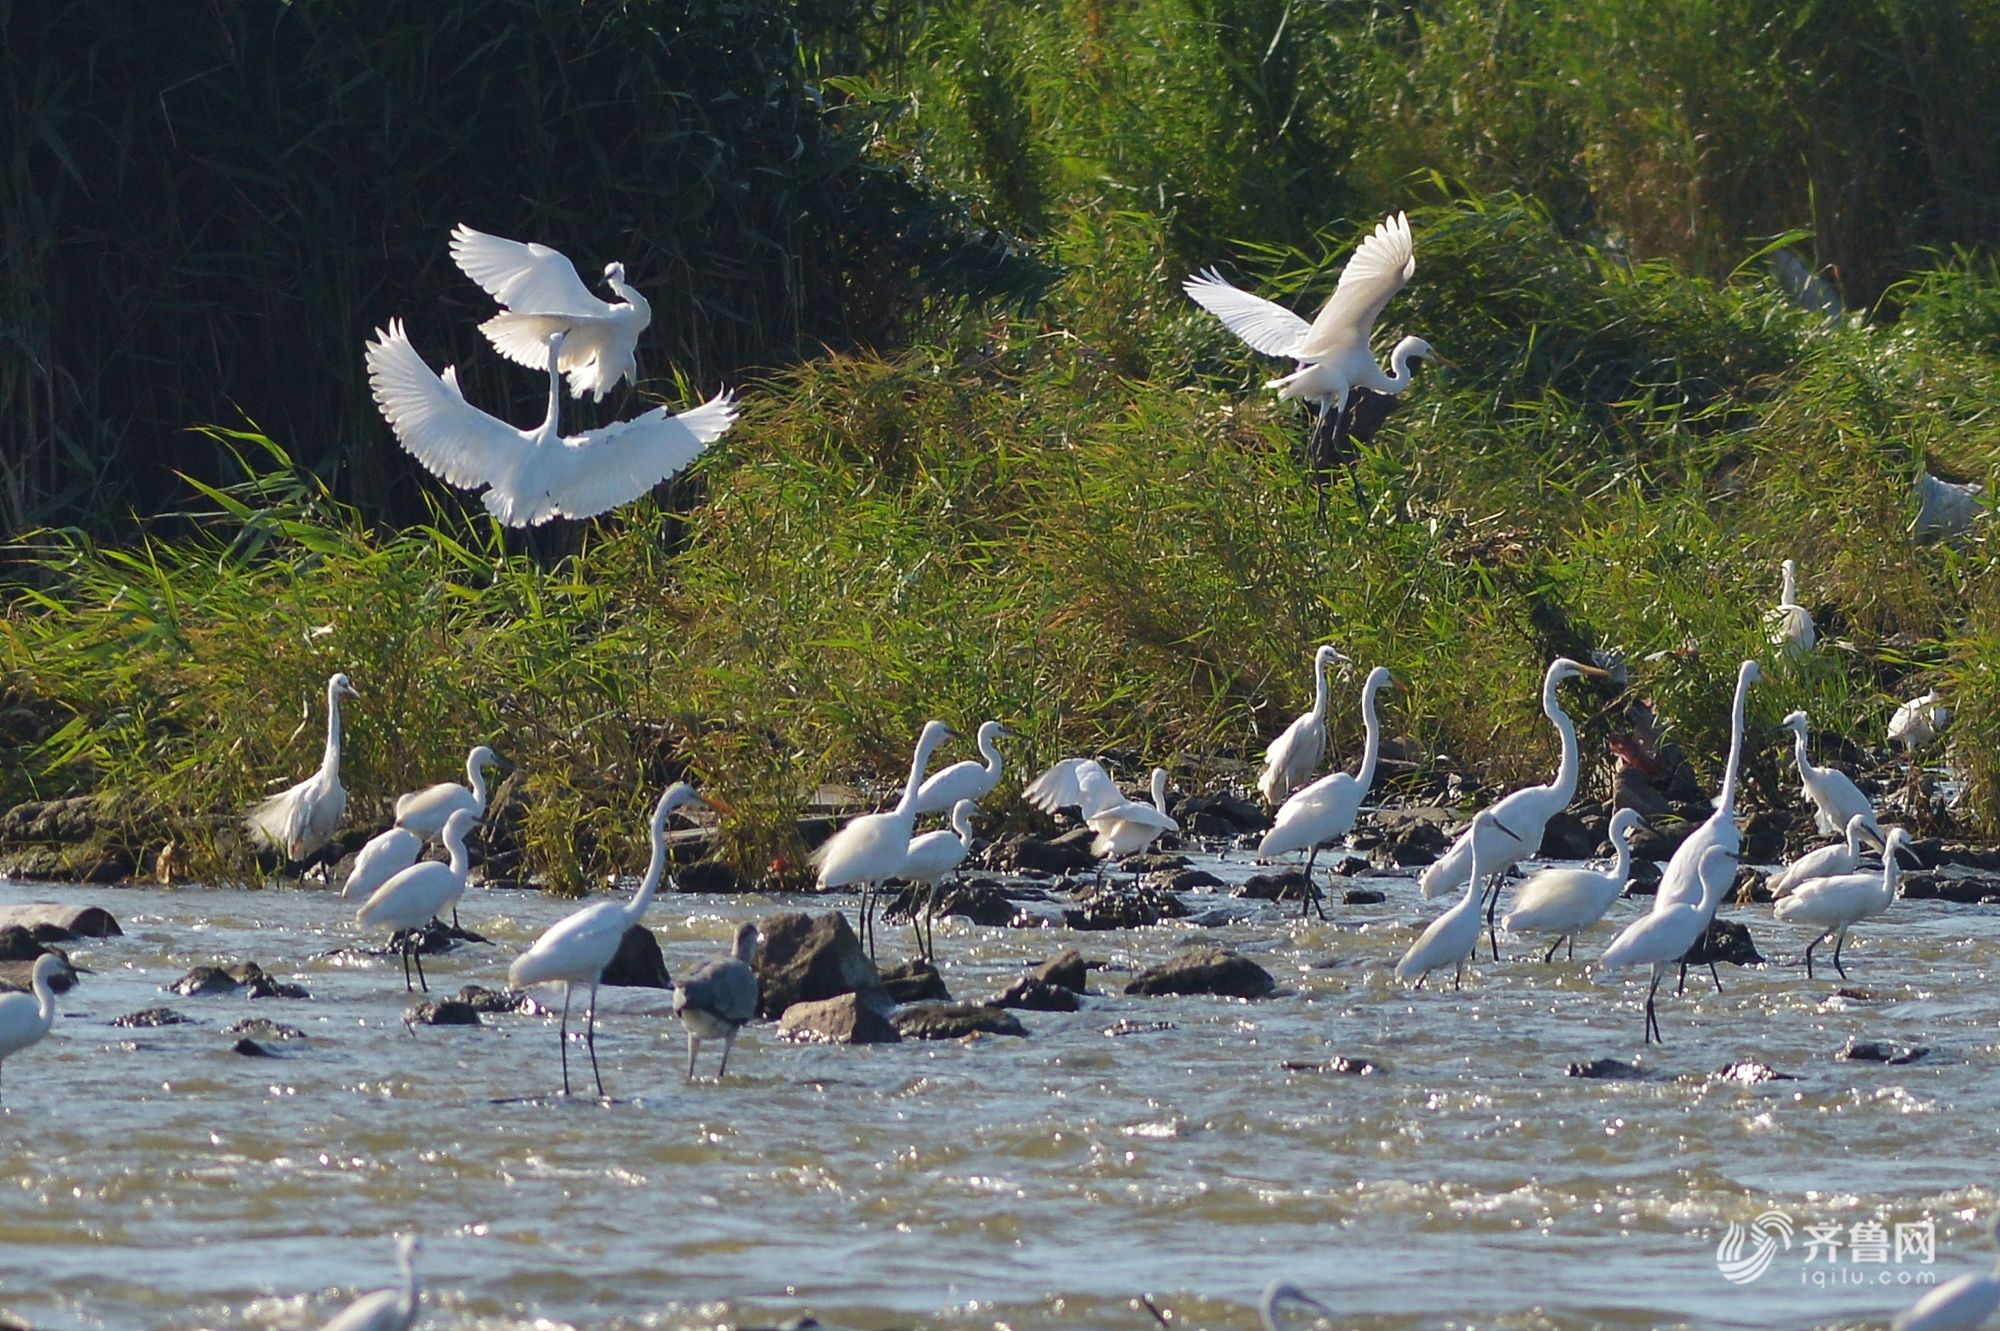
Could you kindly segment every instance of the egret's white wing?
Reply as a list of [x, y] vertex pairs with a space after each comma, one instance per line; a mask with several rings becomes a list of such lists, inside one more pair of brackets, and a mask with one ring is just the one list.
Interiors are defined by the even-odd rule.
[[1058, 761], [1024, 789], [1023, 796], [1028, 803], [1046, 812], [1053, 813], [1061, 808], [1078, 806], [1082, 797], [1077, 774], [1088, 759], [1070, 758]]
[[592, 293], [583, 283], [570, 260], [560, 252], [538, 243], [523, 243], [483, 233], [461, 224], [452, 233], [450, 252], [462, 271], [504, 306], [521, 313], [559, 315], [572, 319], [604, 317], [610, 305]]
[[412, 348], [401, 320], [395, 320], [365, 347], [372, 395], [403, 447], [428, 469], [453, 485], [470, 488], [486, 485], [515, 468], [531, 445], [521, 432], [467, 403], [457, 390], [455, 374], [436, 375]]
[[1254, 350], [1267, 355], [1291, 357], [1310, 331], [1309, 323], [1289, 309], [1233, 286], [1212, 268], [1184, 280], [1183, 287], [1187, 294]]
[[1334, 292], [1292, 354], [1300, 360], [1319, 360], [1357, 346], [1366, 347], [1371, 328], [1384, 307], [1414, 274], [1413, 243], [1406, 216], [1400, 213], [1383, 221], [1349, 258]]
[[546, 368], [549, 338], [557, 333], [564, 336], [557, 365], [567, 376], [595, 364], [618, 331], [615, 320], [602, 314], [589, 316], [501, 311], [479, 326], [499, 354], [515, 363], [537, 369]]
[[629, 925], [622, 902], [601, 901], [579, 910], [549, 928], [509, 966], [509, 985], [519, 988], [549, 980], [569, 978], [571, 974], [587, 968], [601, 955], [607, 964]]
[[734, 396], [726, 390], [698, 407], [676, 414], [663, 407], [627, 421], [564, 439], [563, 473], [548, 486], [550, 504], [563, 516], [585, 519], [634, 499], [690, 464], [708, 444], [728, 430], [737, 417]]

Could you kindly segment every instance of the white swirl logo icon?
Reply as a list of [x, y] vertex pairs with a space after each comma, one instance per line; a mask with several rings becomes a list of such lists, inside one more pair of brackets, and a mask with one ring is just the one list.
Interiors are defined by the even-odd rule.
[[1751, 1283], [1763, 1275], [1779, 1249], [1790, 1250], [1794, 1225], [1785, 1213], [1773, 1210], [1760, 1215], [1752, 1222], [1731, 1221], [1717, 1248], [1716, 1259], [1720, 1272], [1726, 1280], [1738, 1284]]

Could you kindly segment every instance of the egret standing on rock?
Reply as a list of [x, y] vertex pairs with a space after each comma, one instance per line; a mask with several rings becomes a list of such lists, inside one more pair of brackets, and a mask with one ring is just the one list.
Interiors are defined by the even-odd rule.
[[413, 1236], [405, 1235], [398, 1238], [398, 1263], [403, 1282], [401, 1289], [386, 1289], [375, 1291], [356, 1300], [323, 1327], [321, 1331], [408, 1331], [415, 1321], [420, 1295], [415, 1263], [422, 1250], [421, 1242]]
[[1311, 709], [1297, 717], [1268, 747], [1265, 764], [1258, 783], [1267, 807], [1277, 808], [1299, 787], [1312, 779], [1324, 756], [1327, 741], [1326, 720], [1329, 697], [1327, 670], [1330, 665], [1348, 659], [1330, 645], [1321, 645], [1314, 654], [1314, 699]]
[[1376, 708], [1378, 692], [1394, 682], [1386, 666], [1373, 668], [1361, 692], [1365, 736], [1363, 753], [1357, 773], [1334, 772], [1296, 792], [1280, 806], [1273, 824], [1258, 846], [1257, 855], [1264, 859], [1299, 850], [1309, 851], [1305, 868], [1306, 890], [1300, 911], [1302, 919], [1310, 905], [1326, 918], [1320, 893], [1311, 876], [1319, 848], [1344, 836], [1351, 830], [1361, 803], [1372, 786], [1379, 754], [1381, 730]]
[[509, 968], [508, 983], [518, 989], [541, 983], [562, 982], [565, 988], [559, 1031], [564, 1096], [571, 1094], [567, 1066], [567, 1019], [576, 987], [586, 984], [590, 990], [585, 1039], [599, 1096], [605, 1095], [594, 1049], [595, 1003], [603, 971], [614, 958], [627, 931], [640, 921], [664, 874], [667, 860], [666, 827], [672, 811], [691, 802], [709, 803], [685, 783], [676, 783], [663, 792], [649, 823], [650, 857], [646, 873], [629, 901], [599, 901], [583, 907], [546, 930]]
[[571, 261], [557, 250], [537, 243], [524, 243], [486, 234], [461, 223], [452, 233], [450, 251], [461, 270], [505, 308], [480, 326], [498, 353], [521, 365], [540, 368], [549, 336], [560, 334], [565, 338], [559, 364], [573, 396], [602, 399], [622, 380], [636, 380], [636, 343], [653, 316], [647, 299], [626, 283], [623, 263], [607, 263], [603, 275], [620, 302], [605, 302], [585, 287]]
[[376, 890], [357, 912], [357, 922], [366, 928], [385, 928], [400, 936], [407, 991], [411, 989], [410, 966], [414, 955], [418, 985], [429, 992], [421, 963], [419, 931], [451, 905], [463, 892], [470, 865], [465, 840], [477, 817], [467, 809], [452, 813], [444, 828], [444, 840], [450, 855], [449, 864], [426, 860], [401, 871]]
[[500, 760], [491, 747], [480, 745], [471, 750], [466, 761], [467, 785], [442, 781], [423, 790], [399, 796], [395, 804], [395, 821], [397, 826], [416, 833], [427, 841], [441, 841], [444, 826], [451, 814], [463, 809], [483, 818], [489, 798], [485, 769], [499, 764]]
[[912, 885], [910, 916], [921, 959], [927, 962], [935, 961], [932, 925], [937, 905], [940, 882], [946, 875], [959, 868], [970, 853], [972, 841], [971, 817], [978, 810], [971, 799], [961, 798], [952, 806], [949, 830], [932, 831], [910, 841], [903, 865], [896, 875]]
[[1657, 896], [1652, 910], [1620, 932], [1603, 954], [1598, 965], [1602, 971], [1635, 964], [1652, 964], [1652, 978], [1645, 1004], [1645, 1042], [1662, 1041], [1659, 1032], [1655, 1008], [1656, 995], [1666, 967], [1682, 960], [1705, 934], [1724, 891], [1733, 883], [1736, 858], [1734, 849], [1713, 842], [1706, 847], [1695, 871], [1703, 893], [1696, 902], [1669, 901]]
[[1179, 833], [1179, 824], [1166, 811], [1168, 776], [1166, 769], [1155, 767], [1151, 777], [1152, 804], [1130, 799], [1104, 807], [1085, 818], [1086, 824], [1098, 834], [1091, 844], [1091, 852], [1099, 857], [1121, 858], [1144, 849], [1165, 832]]
[[1781, 563], [1781, 595], [1779, 604], [1766, 614], [1767, 637], [1771, 644], [1791, 656], [1799, 656], [1811, 651], [1816, 642], [1816, 629], [1810, 612], [1796, 601], [1796, 561], [1788, 558]]
[[1511, 934], [1535, 932], [1554, 934], [1543, 963], [1551, 962], [1556, 947], [1568, 941], [1568, 956], [1573, 959], [1574, 936], [1600, 919], [1627, 886], [1632, 862], [1630, 835], [1640, 824], [1640, 815], [1632, 808], [1621, 808], [1612, 816], [1607, 833], [1617, 856], [1608, 872], [1583, 868], [1548, 868], [1533, 875], [1516, 890], [1511, 908], [1500, 923]]
[[872, 921], [875, 890], [901, 868], [911, 840], [916, 808], [928, 763], [936, 747], [956, 735], [942, 720], [927, 721], [914, 748], [909, 774], [899, 802], [892, 810], [855, 817], [812, 853], [811, 862], [818, 869], [818, 884], [822, 891], [851, 886], [860, 889], [860, 932], [872, 959], [874, 952]]
[[1897, 853], [1908, 845], [1908, 835], [1901, 827], [1889, 828], [1883, 847], [1883, 867], [1881, 873], [1856, 872], [1811, 879], [1775, 903], [1774, 914], [1781, 922], [1806, 924], [1824, 930], [1804, 951], [1808, 977], [1812, 978], [1812, 951], [1831, 936], [1835, 941], [1833, 960], [1837, 972], [1846, 979], [1841, 953], [1847, 931], [1853, 924], [1886, 911], [1895, 899], [1898, 875]]
[[1860, 864], [1864, 838], [1868, 835], [1868, 815], [1856, 814], [1848, 820], [1844, 841], [1816, 849], [1801, 856], [1768, 879], [1766, 885], [1774, 900], [1782, 899], [1810, 880], [1853, 872]]
[[685, 971], [673, 987], [672, 1006], [686, 1028], [689, 1051], [687, 1078], [693, 1080], [699, 1046], [703, 1039], [721, 1038], [725, 1045], [716, 1076], [719, 1081], [726, 1073], [727, 1061], [740, 1028], [754, 1017], [760, 988], [753, 967], [760, 936], [756, 924], [746, 921], [737, 927], [731, 956], [709, 959]]
[[1471, 849], [1465, 889], [1460, 899], [1429, 925], [1394, 968], [1396, 979], [1422, 984], [1430, 971], [1447, 966], [1456, 966], [1454, 989], [1462, 988], [1463, 964], [1475, 950], [1480, 930], [1480, 907], [1483, 880], [1487, 874], [1483, 853], [1487, 844], [1496, 844], [1488, 834], [1488, 827], [1506, 837], [1515, 836], [1490, 808], [1478, 813], [1469, 832]]
[[965, 760], [946, 767], [927, 779], [920, 790], [915, 812], [920, 815], [950, 811], [960, 800], [980, 801], [997, 786], [1002, 772], [1002, 757], [997, 748], [996, 740], [1012, 736], [999, 721], [990, 720], [981, 724], [976, 733], [976, 743], [984, 761]]
[[1866, 829], [1879, 845], [1882, 837], [1871, 803], [1846, 774], [1836, 768], [1814, 766], [1808, 755], [1807, 733], [1809, 722], [1806, 712], [1795, 710], [1787, 715], [1780, 724], [1795, 736], [1795, 758], [1804, 794], [1815, 807], [1815, 826], [1822, 835], [1840, 835], [1852, 817], [1864, 816]]
[[342, 752], [341, 699], [360, 697], [344, 673], [334, 673], [326, 682], [327, 730], [322, 762], [315, 774], [258, 804], [246, 817], [245, 825], [256, 845], [280, 850], [293, 864], [304, 860], [328, 844], [345, 811], [346, 793], [339, 778]]
[[64, 958], [50, 951], [37, 958], [30, 975], [30, 993], [0, 992], [0, 1068], [6, 1059], [42, 1040], [51, 1030], [56, 1011], [52, 979], [64, 966]]

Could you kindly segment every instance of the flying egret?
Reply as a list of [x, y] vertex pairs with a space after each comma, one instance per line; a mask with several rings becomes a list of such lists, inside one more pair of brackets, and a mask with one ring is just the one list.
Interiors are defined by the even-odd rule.
[[559, 251], [541, 244], [519, 242], [483, 233], [461, 223], [452, 233], [450, 251], [461, 270], [505, 308], [480, 326], [500, 355], [526, 367], [540, 368], [549, 336], [565, 335], [559, 366], [568, 379], [571, 395], [602, 400], [622, 379], [636, 381], [636, 343], [653, 316], [649, 302], [626, 282], [623, 263], [608, 263], [603, 272], [607, 284], [620, 299], [616, 304], [601, 300], [584, 285], [571, 261]]
[[1681, 960], [1706, 932], [1723, 892], [1734, 882], [1735, 848], [1710, 842], [1696, 866], [1696, 876], [1701, 885], [1701, 897], [1693, 903], [1656, 897], [1653, 909], [1621, 931], [1603, 953], [1598, 964], [1602, 971], [1639, 963], [1652, 965], [1652, 977], [1645, 1004], [1645, 1042], [1664, 1041], [1659, 1035], [1655, 1006], [1656, 993], [1667, 967]]
[[1779, 604], [1765, 614], [1768, 641], [1793, 657], [1811, 651], [1816, 641], [1816, 631], [1810, 612], [1796, 601], [1796, 561], [1788, 558], [1781, 562], [1782, 591]]
[[[1971, 1331], [1987, 1322], [2000, 1307], [2000, 1262], [1991, 1275], [1971, 1274], [1960, 1276], [1929, 1291], [1891, 1322], [1891, 1331]], [[1996, 1217], [1992, 1231], [1996, 1244], [2000, 1246], [2000, 1217]]]
[[1257, 783], [1267, 806], [1276, 809], [1296, 789], [1312, 779], [1324, 756], [1327, 741], [1326, 720], [1329, 697], [1326, 669], [1334, 662], [1344, 662], [1349, 659], [1330, 645], [1323, 645], [1315, 651], [1313, 664], [1314, 700], [1311, 709], [1295, 718], [1267, 748], [1265, 765]]
[[567, 1066], [567, 1019], [576, 986], [589, 985], [586, 1038], [599, 1097], [605, 1095], [594, 1051], [595, 1003], [603, 971], [613, 958], [627, 931], [641, 919], [666, 870], [666, 823], [674, 810], [690, 802], [711, 803], [682, 781], [664, 790], [649, 823], [650, 857], [646, 873], [629, 901], [599, 901], [584, 907], [547, 929], [508, 969], [509, 984], [518, 989], [541, 983], [562, 982], [566, 987], [559, 1027], [564, 1096], [571, 1094]]
[[414, 1236], [406, 1235], [398, 1237], [398, 1262], [403, 1287], [378, 1290], [358, 1298], [332, 1320], [325, 1324], [321, 1331], [408, 1331], [415, 1321], [420, 1295], [415, 1263], [422, 1252], [421, 1241]]
[[327, 729], [322, 764], [313, 775], [256, 805], [245, 817], [245, 826], [257, 846], [279, 849], [291, 863], [299, 863], [325, 846], [331, 838], [345, 810], [346, 794], [339, 773], [342, 752], [341, 699], [360, 697], [344, 673], [335, 673], [326, 681]]
[[1888, 740], [1911, 754], [1928, 748], [1950, 723], [1951, 709], [1940, 702], [1940, 696], [1934, 689], [1902, 702], [1894, 711], [1888, 725]]
[[949, 830], [932, 831], [915, 838], [909, 843], [904, 863], [894, 876], [913, 884], [910, 913], [920, 959], [934, 962], [934, 940], [931, 932], [941, 879], [962, 865], [970, 852], [972, 840], [971, 818], [978, 810], [972, 799], [962, 797], [951, 807]]
[[1781, 900], [1810, 880], [1853, 872], [1860, 864], [1864, 837], [1867, 833], [1869, 818], [1864, 814], [1856, 814], [1848, 820], [1844, 841], [1816, 849], [1801, 856], [1769, 878], [1766, 885], [1775, 900]]
[[401, 949], [408, 992], [412, 955], [416, 958], [416, 977], [424, 992], [429, 992], [419, 954], [414, 950], [418, 941], [417, 931], [451, 905], [463, 891], [469, 868], [469, 858], [464, 839], [477, 818], [469, 809], [452, 813], [444, 828], [444, 840], [451, 862], [423, 861], [398, 872], [372, 894], [357, 912], [357, 922], [365, 928], [385, 928], [401, 936]]
[[366, 898], [395, 875], [417, 863], [423, 849], [425, 838], [403, 827], [393, 826], [369, 840], [358, 853], [341, 891], [342, 898]]
[[981, 724], [976, 733], [976, 743], [984, 761], [965, 760], [946, 767], [929, 777], [920, 788], [915, 813], [920, 815], [950, 811], [960, 800], [979, 801], [996, 787], [1002, 772], [1002, 757], [996, 746], [997, 739], [1013, 737], [999, 721], [990, 720]]
[[1480, 836], [1491, 825], [1504, 836], [1514, 836], [1491, 808], [1477, 813], [1472, 826], [1471, 850], [1464, 891], [1459, 901], [1433, 920], [1397, 964], [1394, 973], [1398, 980], [1415, 980], [1419, 987], [1431, 971], [1447, 966], [1456, 966], [1454, 989], [1462, 988], [1463, 964], [1475, 950], [1480, 930], [1479, 910], [1486, 867], [1484, 860], [1485, 846], [1494, 842]]
[[1025, 788], [1023, 794], [1029, 804], [1050, 814], [1064, 808], [1076, 808], [1084, 818], [1114, 804], [1124, 802], [1124, 797], [1099, 763], [1095, 759], [1071, 758], [1058, 761]]
[[52, 978], [65, 967], [63, 957], [51, 952], [38, 957], [30, 973], [31, 993], [13, 992], [0, 993], [0, 1068], [6, 1059], [43, 1039], [51, 1030], [56, 1011]]
[[499, 765], [500, 759], [490, 747], [482, 744], [470, 750], [466, 761], [467, 785], [442, 781], [422, 790], [399, 796], [395, 803], [395, 825], [416, 833], [427, 841], [440, 841], [446, 821], [453, 812], [464, 809], [483, 817], [488, 801], [489, 791], [484, 773], [486, 768]]
[[1610, 821], [1608, 833], [1617, 857], [1608, 871], [1579, 868], [1547, 868], [1531, 876], [1516, 891], [1509, 911], [1500, 924], [1511, 934], [1538, 932], [1554, 934], [1543, 963], [1552, 961], [1554, 950], [1568, 940], [1568, 956], [1573, 959], [1574, 936], [1599, 920], [1622, 893], [1628, 881], [1632, 862], [1630, 836], [1642, 821], [1634, 809], [1620, 807]]
[[1091, 845], [1092, 854], [1102, 857], [1121, 858], [1144, 849], [1165, 832], [1179, 833], [1179, 823], [1166, 813], [1168, 775], [1165, 768], [1155, 767], [1151, 776], [1151, 803], [1128, 799], [1104, 807], [1086, 817], [1085, 822], [1097, 835]]
[[704, 961], [685, 971], [673, 987], [672, 1006], [686, 1028], [689, 1050], [687, 1078], [693, 1080], [699, 1046], [703, 1039], [720, 1038], [725, 1044], [716, 1079], [724, 1077], [728, 1058], [740, 1028], [754, 1016], [760, 989], [753, 965], [760, 937], [756, 924], [746, 921], [738, 926], [731, 955]]
[[1845, 773], [1835, 768], [1814, 766], [1808, 755], [1808, 717], [1804, 711], [1794, 710], [1780, 722], [1781, 728], [1792, 731], [1795, 738], [1795, 758], [1804, 794], [1815, 807], [1815, 826], [1822, 835], [1840, 835], [1849, 820], [1858, 815], [1866, 819], [1866, 828], [1879, 845], [1882, 833], [1869, 800]]
[[811, 862], [817, 869], [820, 890], [852, 886], [860, 889], [861, 934], [873, 957], [874, 945], [872, 922], [875, 890], [883, 880], [897, 875], [911, 842], [916, 807], [930, 755], [942, 742], [957, 736], [943, 721], [933, 720], [925, 724], [913, 752], [910, 771], [899, 802], [892, 810], [855, 817], [812, 853]]
[[412, 347], [400, 319], [366, 345], [372, 396], [405, 450], [448, 483], [467, 489], [487, 487], [481, 501], [497, 520], [508, 526], [534, 526], [556, 517], [589, 518], [635, 499], [688, 466], [710, 442], [724, 434], [737, 417], [733, 396], [727, 391], [678, 415], [663, 406], [627, 421], [563, 437], [559, 427], [561, 381], [558, 371], [560, 334], [550, 338], [544, 350], [550, 378], [549, 406], [542, 424], [522, 431], [468, 404], [459, 392], [454, 369], [435, 375]]
[[1900, 827], [1890, 827], [1884, 840], [1882, 872], [1855, 872], [1811, 879], [1796, 888], [1791, 894], [1775, 903], [1774, 914], [1779, 921], [1809, 925], [1824, 930], [1804, 951], [1808, 977], [1812, 977], [1812, 950], [1832, 936], [1835, 940], [1833, 958], [1836, 969], [1843, 979], [1847, 978], [1840, 958], [1847, 930], [1855, 923], [1885, 912], [1895, 899], [1898, 875], [1897, 852], [1908, 845], [1908, 833]]
[[[1733, 696], [1731, 740], [1720, 791], [1715, 799], [1715, 811], [1678, 846], [1663, 869], [1655, 901], [1655, 909], [1664, 904], [1697, 904], [1706, 898], [1706, 884], [1698, 869], [1709, 846], [1721, 846], [1733, 860], [1741, 851], [1741, 834], [1735, 823], [1735, 805], [1738, 791], [1746, 720], [1747, 691], [1751, 684], [1762, 680], [1761, 667], [1753, 659], [1741, 662]], [[1718, 892], [1706, 911], [1711, 919], [1721, 896]], [[1711, 963], [1711, 975], [1720, 992], [1719, 976]], [[1677, 992], [1686, 979], [1683, 965]]]
[[1280, 806], [1273, 824], [1258, 846], [1257, 855], [1264, 859], [1299, 850], [1309, 851], [1305, 871], [1307, 893], [1300, 910], [1303, 919], [1309, 904], [1325, 916], [1320, 894], [1311, 876], [1319, 847], [1344, 837], [1352, 827], [1363, 799], [1372, 786], [1380, 749], [1380, 725], [1376, 708], [1379, 691], [1394, 682], [1386, 666], [1373, 668], [1361, 691], [1365, 736], [1364, 747], [1357, 773], [1335, 772], [1296, 792]]
[[1264, 1331], [1290, 1331], [1283, 1319], [1283, 1310], [1289, 1305], [1298, 1305], [1313, 1312], [1319, 1317], [1331, 1319], [1334, 1315], [1331, 1309], [1290, 1282], [1279, 1279], [1271, 1282], [1262, 1293], [1259, 1304], [1259, 1312]]

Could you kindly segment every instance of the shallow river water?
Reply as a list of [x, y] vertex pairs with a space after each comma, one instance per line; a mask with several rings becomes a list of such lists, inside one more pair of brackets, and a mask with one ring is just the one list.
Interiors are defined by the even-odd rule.
[[[51, 1038], [7, 1063], [0, 1125], [0, 1312], [34, 1328], [314, 1328], [357, 1291], [394, 1282], [393, 1233], [424, 1236], [425, 1327], [490, 1328], [760, 1326], [805, 1313], [845, 1327], [1154, 1327], [1140, 1293], [1188, 1326], [1253, 1328], [1255, 1295], [1275, 1275], [1294, 1279], [1359, 1327], [1878, 1326], [1931, 1281], [1989, 1267], [2000, 1122], [1994, 963], [2000, 913], [1905, 900], [1850, 939], [1848, 980], [1806, 978], [1795, 962], [1808, 937], [1753, 907], [1726, 907], [1780, 963], [1660, 1000], [1666, 1048], [1641, 1052], [1640, 972], [1606, 983], [1521, 941], [1468, 972], [1464, 990], [1405, 991], [1389, 969], [1434, 910], [1407, 877], [1375, 877], [1384, 905], [1331, 907], [1333, 923], [1300, 923], [1287, 908], [1195, 893], [1233, 922], [1094, 934], [939, 924], [939, 961], [956, 998], [982, 998], [1067, 944], [1106, 964], [1080, 1014], [1021, 1013], [1032, 1037], [839, 1049], [787, 1043], [760, 1024], [739, 1040], [727, 1081], [683, 1083], [684, 1040], [660, 990], [605, 990], [598, 1048], [612, 1102], [558, 1099], [554, 1017], [489, 1016], [483, 1028], [405, 1028], [402, 977], [394, 959], [333, 955], [359, 938], [350, 905], [323, 891], [0, 886], [0, 906], [43, 900], [105, 905], [127, 933], [71, 949], [95, 973], [65, 997]], [[428, 960], [434, 989], [503, 984], [506, 961], [568, 907], [530, 893], [473, 891], [461, 917], [493, 940]], [[1248, 952], [1280, 980], [1270, 1000], [1122, 997], [1124, 974], [1200, 942]], [[736, 920], [781, 908], [830, 909], [841, 900], [666, 896], [648, 915], [673, 970], [722, 949]], [[193, 964], [242, 959], [309, 988], [311, 999], [182, 998], [160, 990]], [[1775, 1248], [1757, 1279], [1725, 1280], [1716, 1255], [1728, 1226], [1776, 1210], [1791, 1222], [1789, 1248], [1767, 1220], [1741, 1249]], [[305, 1029], [275, 1060], [238, 1056], [222, 1028], [256, 1014]], [[1906, 1066], [1837, 1059], [1849, 1037], [1931, 1047]], [[1637, 1060], [1657, 1078], [1603, 1082], [1565, 1075], [1572, 1061]], [[111, 1020], [165, 1002], [200, 1024], [129, 1032]], [[1919, 1246], [1928, 1221], [1936, 1255], [1872, 1251], [1873, 1225]], [[1797, 1078], [1750, 1084], [1714, 1074], [1749, 1058]], [[1593, 956], [1642, 903], [1621, 902], [1578, 951]], [[1312, 1070], [1338, 1055], [1374, 1061], [1372, 1076]], [[1195, 854], [1193, 863], [1237, 880], [1252, 866]], [[883, 928], [884, 962], [908, 950], [907, 930]]]

